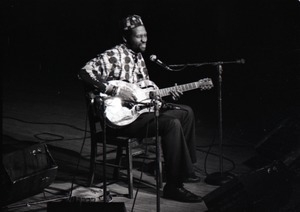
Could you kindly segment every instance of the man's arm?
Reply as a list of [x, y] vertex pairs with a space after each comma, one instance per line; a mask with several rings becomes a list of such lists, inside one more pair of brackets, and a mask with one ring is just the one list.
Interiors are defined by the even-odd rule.
[[118, 88], [114, 86], [108, 84], [106, 80], [106, 76], [103, 76], [103, 72], [101, 69], [101, 59], [99, 58], [94, 58], [85, 65], [79, 72], [79, 77], [86, 83], [96, 89], [101, 93], [105, 93], [112, 96], [116, 95], [117, 91]]
[[99, 92], [104, 93], [110, 96], [120, 96], [122, 99], [132, 101], [136, 101], [136, 97], [131, 92], [126, 89], [120, 88], [116, 86], [110, 85], [105, 79], [103, 76], [100, 64], [100, 60], [94, 59], [93, 59], [84, 66], [79, 72], [79, 77], [85, 82], [93, 87], [99, 91]]

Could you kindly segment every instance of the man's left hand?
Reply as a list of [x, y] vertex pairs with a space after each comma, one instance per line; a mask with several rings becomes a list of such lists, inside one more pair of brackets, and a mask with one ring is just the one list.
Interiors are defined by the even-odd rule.
[[171, 95], [173, 100], [178, 100], [181, 96], [182, 94], [183, 96], [183, 92], [179, 89], [178, 90], [176, 83], [175, 85], [175, 89], [174, 89], [171, 91], [170, 92]]

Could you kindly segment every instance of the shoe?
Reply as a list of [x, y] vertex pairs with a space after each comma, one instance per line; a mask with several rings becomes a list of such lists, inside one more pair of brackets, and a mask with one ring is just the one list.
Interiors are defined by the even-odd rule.
[[177, 187], [166, 184], [164, 188], [163, 193], [164, 198], [170, 199], [182, 202], [200, 202], [202, 201], [202, 197], [198, 196], [187, 190], [182, 186], [183, 187]]
[[201, 180], [201, 178], [197, 176], [196, 175], [194, 172], [193, 174], [185, 179], [184, 178], [184, 183], [194, 183], [202, 181]]

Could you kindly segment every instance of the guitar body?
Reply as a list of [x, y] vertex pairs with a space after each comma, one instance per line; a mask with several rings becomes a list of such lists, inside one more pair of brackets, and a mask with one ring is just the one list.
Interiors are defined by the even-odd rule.
[[210, 78], [206, 78], [199, 81], [167, 88], [159, 89], [155, 83], [149, 80], [145, 80], [135, 84], [128, 83], [124, 81], [114, 80], [107, 82], [110, 84], [118, 87], [122, 87], [122, 89], [126, 89], [133, 94], [136, 98], [136, 102], [129, 102], [124, 100], [120, 97], [108, 97], [110, 96], [104, 98], [104, 110], [106, 118], [110, 126], [115, 127], [120, 127], [125, 126], [135, 121], [141, 114], [154, 111], [154, 107], [151, 103], [153, 100], [152, 95], [162, 97], [170, 95], [170, 91], [175, 90], [179, 90], [182, 92], [199, 88], [205, 90], [212, 88], [214, 86]]
[[109, 84], [119, 87], [125, 88], [129, 90], [136, 98], [136, 103], [123, 101], [120, 97], [109, 97], [104, 100], [104, 102], [106, 117], [110, 125], [114, 127], [120, 127], [128, 125], [134, 121], [143, 113], [149, 112], [153, 112], [154, 110], [152, 106], [149, 106], [152, 100], [150, 98], [150, 92], [154, 92], [159, 88], [151, 81], [143, 81], [138, 84], [134, 84], [128, 83], [124, 81], [112, 80], [114, 81], [109, 81]]

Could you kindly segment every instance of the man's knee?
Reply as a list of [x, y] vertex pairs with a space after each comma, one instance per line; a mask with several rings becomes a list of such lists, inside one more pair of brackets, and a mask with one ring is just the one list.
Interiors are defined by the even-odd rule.
[[194, 119], [194, 113], [193, 109], [189, 106], [185, 105], [182, 109], [183, 112], [184, 110], [185, 116], [186, 118], [190, 119]]
[[181, 128], [181, 123], [179, 119], [173, 118], [175, 119], [171, 119], [169, 120], [169, 124], [172, 128], [173, 129], [177, 129]]

